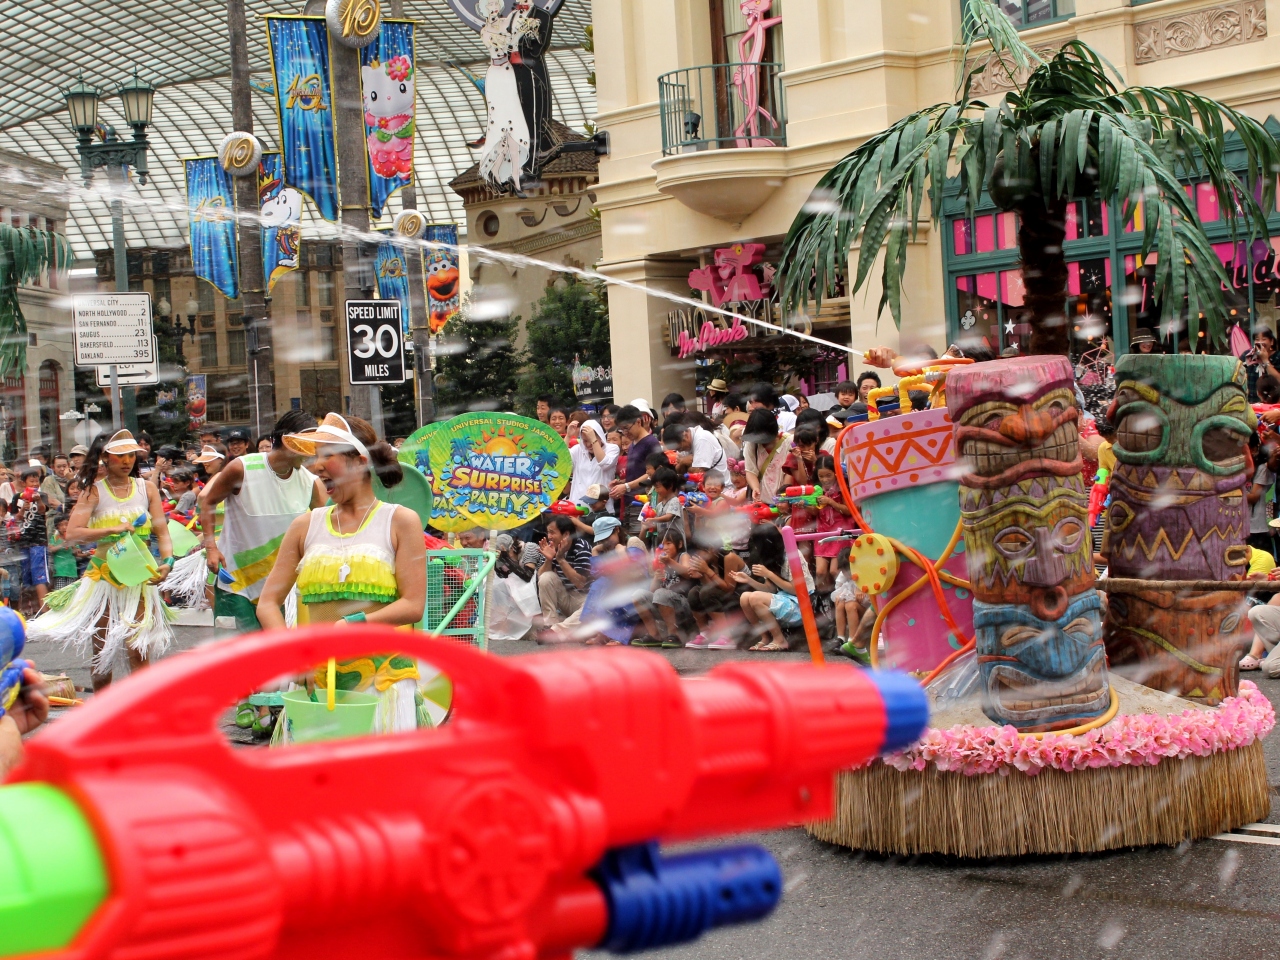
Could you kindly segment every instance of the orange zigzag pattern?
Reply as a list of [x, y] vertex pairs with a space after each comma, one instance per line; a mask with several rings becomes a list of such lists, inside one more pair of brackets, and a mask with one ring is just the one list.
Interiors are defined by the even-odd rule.
[[[905, 436], [898, 438], [878, 438], [877, 442], [859, 444], [850, 450], [850, 465], [857, 482], [887, 475], [893, 475], [903, 472], [902, 465], [910, 454], [916, 453], [925, 461], [919, 465], [919, 469], [946, 464], [954, 459], [952, 448], [954, 434], [950, 427], [912, 436]], [[942, 438], [935, 451], [929, 451], [920, 440], [936, 434]], [[884, 468], [885, 473], [872, 475], [868, 470], [873, 459]], [[883, 451], [888, 447], [894, 447], [896, 456], [888, 457]]]
[[[1140, 532], [1131, 542], [1121, 541], [1121, 552], [1125, 559], [1132, 559], [1140, 548], [1148, 561], [1153, 560], [1161, 545], [1165, 546], [1174, 562], [1180, 560], [1183, 554], [1194, 538], [1194, 530], [1188, 530], [1183, 542], [1176, 550], [1169, 539], [1165, 530], [1161, 528], [1153, 543], [1149, 547]], [[1216, 525], [1199, 538], [1201, 543], [1206, 543], [1215, 533], [1222, 540], [1243, 539], [1243, 525], [1239, 529], [1230, 526], [1223, 531]]]

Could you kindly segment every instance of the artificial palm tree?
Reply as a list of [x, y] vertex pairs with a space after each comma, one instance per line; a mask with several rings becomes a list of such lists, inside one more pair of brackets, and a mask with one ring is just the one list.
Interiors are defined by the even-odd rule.
[[0, 224], [0, 379], [15, 371], [21, 372], [26, 367], [26, 348], [28, 341], [25, 319], [21, 311], [17, 293], [18, 287], [38, 277], [44, 269], [62, 271], [70, 263], [70, 246], [64, 237], [51, 231]]
[[[970, 214], [985, 189], [999, 208], [1019, 215], [1018, 239], [1031, 329], [1030, 353], [1067, 354], [1069, 345], [1065, 309], [1068, 273], [1063, 251], [1067, 206], [1073, 198], [1098, 195], [1104, 203], [1119, 201], [1127, 225], [1142, 204], [1143, 257], [1156, 252], [1155, 289], [1166, 322], [1186, 313], [1192, 345], [1197, 341], [1200, 316], [1206, 317], [1212, 339], [1224, 336], [1222, 288], [1229, 280], [1178, 177], [1207, 177], [1233, 230], [1252, 237], [1268, 235], [1265, 210], [1275, 209], [1276, 172], [1280, 170], [1280, 146], [1260, 123], [1223, 104], [1177, 88], [1125, 87], [1118, 73], [1087, 45], [1072, 39], [1047, 61], [1024, 43], [1011, 23], [988, 0], [970, 0], [965, 11], [967, 41], [958, 101], [936, 104], [906, 117], [844, 157], [820, 182], [787, 236], [783, 261], [782, 298], [789, 309], [802, 308], [810, 297], [819, 300], [834, 279], [845, 272], [852, 243], [862, 238], [852, 291], [863, 285], [883, 246], [883, 289], [878, 316], [887, 304], [897, 326], [901, 324], [901, 285], [909, 237], [914, 238], [926, 193], [935, 225], [940, 223], [944, 184], [957, 173]], [[991, 102], [969, 98], [973, 78], [986, 63], [969, 66], [968, 54], [974, 42], [988, 40], [998, 69], [1005, 69], [1014, 88]], [[1224, 161], [1224, 133], [1229, 127], [1237, 133], [1249, 164], [1243, 181]]]

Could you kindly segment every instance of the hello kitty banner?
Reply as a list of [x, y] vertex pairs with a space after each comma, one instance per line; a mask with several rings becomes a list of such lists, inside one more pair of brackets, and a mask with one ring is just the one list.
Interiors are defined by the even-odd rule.
[[262, 254], [264, 277], [268, 297], [277, 279], [299, 267], [300, 231], [302, 196], [298, 191], [284, 184], [281, 156], [279, 152], [262, 153], [258, 171]]
[[415, 91], [414, 24], [408, 21], [382, 19], [377, 39], [361, 49], [361, 81], [368, 163], [369, 202], [373, 218], [381, 218], [385, 202], [391, 194], [411, 182], [412, 174], [416, 95]]

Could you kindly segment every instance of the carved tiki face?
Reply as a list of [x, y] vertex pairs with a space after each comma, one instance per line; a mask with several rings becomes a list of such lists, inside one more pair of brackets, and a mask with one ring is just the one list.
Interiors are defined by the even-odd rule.
[[1239, 660], [1252, 638], [1246, 597], [1235, 591], [1197, 591], [1189, 595], [1160, 589], [1133, 593], [1114, 593], [1110, 596], [1106, 627], [1106, 646], [1112, 668], [1132, 681], [1212, 706], [1238, 692]]
[[956, 428], [957, 449], [963, 468], [960, 492], [969, 574], [975, 597], [974, 619], [984, 712], [994, 720], [1029, 731], [1059, 729], [1102, 715], [1110, 704], [1101, 627], [1101, 603], [1093, 587], [1092, 549], [1087, 524], [1087, 490], [1082, 479], [1072, 369], [1065, 357], [1032, 356], [957, 368], [948, 375], [946, 390]]
[[1114, 575], [1153, 579], [1240, 579], [1248, 568], [1248, 508], [1244, 493], [1253, 473], [1246, 442], [1257, 421], [1247, 399], [1244, 365], [1233, 357], [1129, 355], [1117, 363], [1117, 393], [1108, 417], [1117, 424], [1116, 458], [1104, 551], [1109, 554]]
[[1073, 598], [1056, 619], [1039, 618], [1023, 605], [974, 603], [974, 621], [979, 672], [982, 679], [983, 710], [992, 720], [1029, 732], [1073, 726], [1103, 714], [1110, 704], [1102, 626], [1101, 600], [1095, 590], [1090, 589]]

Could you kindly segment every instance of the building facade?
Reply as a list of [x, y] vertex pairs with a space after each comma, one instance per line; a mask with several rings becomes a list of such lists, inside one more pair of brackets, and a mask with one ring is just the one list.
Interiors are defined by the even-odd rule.
[[[36, 279], [18, 289], [18, 301], [28, 329], [27, 367], [6, 377], [0, 387], [0, 456], [8, 463], [42, 443], [56, 450], [75, 442], [70, 435], [74, 422], [59, 417], [75, 408], [74, 357], [68, 277], [47, 269]], [[30, 226], [64, 235], [68, 212], [67, 191], [57, 186], [66, 178], [63, 168], [10, 151], [0, 150], [0, 220], [15, 227]]]
[[[130, 290], [150, 292], [155, 312], [175, 317], [182, 332], [182, 351], [189, 374], [205, 377], [206, 420], [221, 426], [245, 426], [251, 429], [256, 421], [251, 384], [253, 373], [239, 300], [228, 300], [210, 284], [194, 276], [188, 247], [172, 248], [132, 248], [126, 252]], [[320, 240], [303, 240], [299, 268], [276, 282], [269, 307], [274, 343], [275, 408], [278, 414], [295, 406], [317, 413], [345, 411], [350, 390], [345, 374], [341, 322], [342, 244]], [[114, 289], [114, 256], [110, 250], [95, 251], [98, 289]]]
[[[548, 287], [558, 277], [554, 267], [593, 269], [602, 256], [600, 222], [594, 208], [594, 188], [598, 178], [598, 157], [592, 152], [564, 153], [544, 166], [539, 181], [523, 184], [522, 196], [498, 194], [480, 175], [476, 164], [451, 181], [450, 186], [463, 200], [466, 213], [466, 235], [486, 250], [523, 256], [546, 263], [528, 265], [486, 257], [469, 248], [467, 275], [472, 296], [504, 304], [504, 311], [527, 321]], [[553, 120], [552, 126], [560, 141], [587, 141], [586, 137]], [[516, 346], [524, 348], [526, 327], [521, 322]]]
[[[1015, 221], [988, 204], [967, 217], [959, 200], [947, 202], [940, 231], [925, 223], [908, 249], [901, 331], [886, 312], [878, 323], [879, 274], [851, 300], [842, 289], [830, 291], [820, 317], [782, 317], [768, 284], [787, 231], [820, 177], [853, 148], [900, 118], [927, 105], [954, 99], [963, 64], [962, 0], [773, 0], [761, 38], [752, 35], [739, 0], [594, 0], [599, 126], [610, 133], [610, 156], [601, 163], [598, 202], [602, 222], [603, 272], [638, 286], [610, 289], [611, 330], [617, 395], [659, 397], [671, 390], [691, 391], [716, 351], [681, 351], [680, 332], [695, 341], [704, 321], [723, 328], [725, 321], [692, 305], [650, 295], [722, 299], [713, 277], [747, 276], [752, 297], [723, 301], [730, 309], [819, 336], [837, 345], [809, 385], [817, 390], [863, 366], [839, 346], [904, 348], [923, 341], [940, 351], [962, 333], [983, 335], [998, 350], [1025, 337]], [[1227, 103], [1262, 121], [1280, 112], [1280, 37], [1269, 36], [1266, 0], [999, 0], [1034, 49], [1053, 50], [1072, 37], [1088, 43], [1113, 64], [1129, 84], [1184, 87]], [[1109, 332], [1123, 351], [1134, 329], [1156, 323], [1134, 227], [1122, 227], [1116, 210], [1081, 200], [1068, 221], [1069, 301], [1080, 346]], [[1228, 298], [1235, 319], [1275, 326], [1280, 285], [1273, 242], [1251, 250], [1230, 241], [1209, 193], [1190, 183], [1207, 229], [1234, 282]], [[990, 63], [975, 78], [975, 92], [997, 98], [1008, 81]], [[761, 65], [739, 66], [754, 51]], [[970, 61], [987, 55], [975, 46]]]

